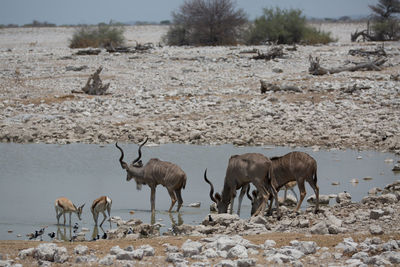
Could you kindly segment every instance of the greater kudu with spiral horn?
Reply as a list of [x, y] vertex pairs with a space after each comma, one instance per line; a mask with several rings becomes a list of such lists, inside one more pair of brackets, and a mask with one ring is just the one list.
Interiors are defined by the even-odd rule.
[[[261, 192], [262, 198], [264, 200], [254, 214], [255, 216], [265, 209], [269, 195], [269, 193], [272, 193], [277, 201], [277, 192], [271, 185], [271, 180], [273, 177], [271, 170], [271, 161], [263, 155], [258, 153], [246, 153], [246, 154], [230, 156], [223, 187], [222, 194], [218, 193], [214, 193], [214, 188], [212, 183], [207, 179], [207, 170], [205, 170], [204, 177], [205, 181], [210, 185], [210, 197], [217, 205], [218, 213], [226, 213], [230, 203], [232, 203], [236, 195], [236, 190], [245, 186], [251, 183]], [[279, 210], [278, 206], [279, 204], [276, 200], [277, 209]]]
[[177, 200], [178, 204], [177, 211], [179, 211], [183, 202], [181, 195], [181, 189], [184, 189], [186, 185], [186, 181], [187, 177], [184, 171], [178, 166], [172, 163], [160, 160], [156, 158], [151, 158], [144, 166], [141, 160], [141, 147], [147, 142], [148, 138], [139, 146], [138, 152], [139, 156], [129, 165], [123, 161], [124, 153], [121, 147], [120, 148], [116, 142], [116, 147], [120, 150], [121, 154], [119, 160], [121, 167], [127, 171], [127, 181], [134, 179], [137, 185], [137, 189], [140, 190], [142, 185], [148, 185], [151, 190], [151, 210], [153, 214], [155, 211], [155, 199], [156, 187], [160, 184], [165, 187], [166, 187], [171, 199], [171, 205], [168, 211], [169, 211], [170, 213]]

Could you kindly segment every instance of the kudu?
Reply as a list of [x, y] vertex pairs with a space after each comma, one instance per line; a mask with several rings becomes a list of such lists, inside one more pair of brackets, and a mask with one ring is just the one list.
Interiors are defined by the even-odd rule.
[[181, 189], [184, 189], [186, 185], [186, 181], [187, 177], [184, 171], [178, 166], [172, 163], [153, 158], [148, 161], [146, 165], [143, 165], [141, 158], [141, 147], [147, 142], [148, 138], [139, 146], [138, 152], [139, 156], [129, 165], [123, 161], [124, 153], [121, 147], [120, 148], [116, 142], [116, 147], [120, 150], [121, 154], [119, 160], [122, 168], [127, 171], [127, 176], [126, 180], [129, 181], [133, 178], [136, 182], [138, 191], [144, 185], [148, 185], [151, 190], [151, 210], [153, 214], [155, 211], [155, 199], [156, 187], [160, 184], [165, 187], [166, 187], [171, 199], [171, 205], [168, 211], [169, 211], [170, 213], [177, 200], [178, 204], [177, 211], [179, 211], [183, 203], [181, 195]]
[[[306, 194], [305, 185], [305, 181], [307, 181], [315, 192], [316, 200], [315, 213], [317, 213], [319, 209], [319, 188], [317, 185], [317, 164], [314, 158], [303, 152], [291, 152], [283, 156], [271, 158], [272, 167], [272, 171], [275, 179], [272, 180], [272, 184], [275, 189], [279, 191], [281, 187], [292, 181], [296, 181], [300, 192], [300, 198], [295, 209], [295, 213], [299, 210]], [[262, 204], [263, 200], [257, 191], [253, 191], [253, 197], [251, 214], [253, 214], [259, 210], [259, 206]], [[268, 213], [271, 213], [272, 199], [270, 198]]]
[[[210, 193], [209, 193], [211, 200], [217, 204], [218, 213], [226, 213], [230, 202], [233, 207], [233, 201], [236, 195], [236, 190], [243, 187], [248, 186], [251, 182], [261, 193], [260, 199], [262, 200], [258, 209], [254, 214], [255, 216], [265, 209], [270, 190], [277, 200], [277, 192], [271, 185], [271, 179], [273, 179], [271, 173], [271, 161], [263, 155], [258, 153], [248, 153], [246, 154], [232, 156], [229, 160], [223, 187], [222, 194], [218, 193], [214, 193], [214, 188], [212, 183], [207, 179], [207, 170], [205, 170], [204, 177], [205, 181], [210, 185]], [[278, 208], [279, 203], [276, 200], [277, 210]]]

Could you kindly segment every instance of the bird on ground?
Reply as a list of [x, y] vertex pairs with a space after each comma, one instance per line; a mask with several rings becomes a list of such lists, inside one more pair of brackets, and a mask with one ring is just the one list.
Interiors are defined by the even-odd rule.
[[35, 237], [40, 237], [40, 240], [43, 241], [42, 238], [43, 233], [44, 235], [45, 228], [41, 228], [39, 231], [35, 231], [35, 233], [37, 236]]
[[34, 232], [36, 233], [31, 233], [25, 235], [30, 239], [28, 240], [30, 240], [38, 238], [37, 237], [37, 231]]
[[76, 224], [73, 226], [74, 231], [73, 229], [74, 234], [75, 233], [76, 233], [79, 228], [79, 227], [78, 223], [74, 223]]
[[102, 237], [102, 239], [107, 239], [107, 233], [105, 231]]

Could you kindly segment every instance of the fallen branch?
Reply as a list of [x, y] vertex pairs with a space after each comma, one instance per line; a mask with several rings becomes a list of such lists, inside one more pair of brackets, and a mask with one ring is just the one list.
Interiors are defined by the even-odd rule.
[[264, 80], [260, 80], [261, 86], [261, 93], [263, 94], [267, 92], [268, 91], [275, 91], [273, 92], [282, 91], [301, 92], [303, 91], [296, 86], [292, 85], [277, 85], [272, 83], [268, 83], [268, 82]]
[[[105, 95], [110, 85], [110, 83], [103, 85], [99, 75], [102, 70], [102, 69], [101, 65], [95, 72], [94, 74], [90, 75], [90, 76], [86, 84], [82, 89], [83, 92], [90, 95]], [[76, 93], [76, 90], [71, 92]]]
[[284, 53], [283, 52], [283, 48], [280, 46], [273, 46], [267, 53], [263, 53], [258, 50], [257, 51], [257, 55], [253, 56], [252, 59], [258, 60], [260, 59], [269, 60], [283, 57]]
[[329, 69], [320, 66], [319, 61], [319, 57], [315, 57], [315, 60], [310, 54], [309, 59], [310, 65], [309, 69], [309, 73], [313, 75], [319, 75], [332, 74], [341, 72], [348, 71], [352, 72], [360, 70], [372, 70], [379, 71], [382, 69], [379, 67], [385, 63], [387, 59], [385, 58], [379, 58], [375, 60], [366, 62], [352, 63], [355, 64], [354, 66], [333, 68]]
[[364, 49], [350, 49], [348, 53], [349, 55], [356, 56], [361, 56], [365, 57], [374, 56], [378, 56], [382, 57], [383, 56], [387, 56], [387, 55], [384, 49], [384, 45], [383, 44], [379, 46], [374, 50], [370, 51], [368, 51]]
[[106, 51], [110, 53], [116, 53], [114, 52], [123, 53], [130, 53], [143, 52], [154, 48], [154, 44], [150, 43], [141, 44], [137, 42], [136, 41], [136, 46], [132, 47], [113, 47], [112, 44], [110, 44], [106, 47]]
[[99, 49], [88, 49], [84, 50], [79, 50], [77, 53], [76, 51], [76, 55], [97, 55], [102, 51]]

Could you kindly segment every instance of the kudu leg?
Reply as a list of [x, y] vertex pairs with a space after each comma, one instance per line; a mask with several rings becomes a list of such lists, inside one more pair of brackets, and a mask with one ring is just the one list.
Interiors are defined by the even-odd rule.
[[168, 212], [172, 212], [171, 211], [177, 200], [175, 194], [175, 192], [168, 189], [168, 192], [170, 196], [171, 200], [171, 205], [168, 211]]
[[247, 186], [243, 186], [240, 193], [238, 201], [238, 208], [237, 213], [240, 217], [240, 213], [242, 201], [245, 194], [249, 185], [245, 185]]
[[179, 189], [180, 190], [175, 190], [175, 194], [177, 198], [178, 202], [177, 212], [179, 212], [180, 209], [183, 203], [183, 200], [181, 194], [181, 190]]
[[150, 198], [151, 204], [151, 211], [154, 215], [155, 211], [155, 197], [156, 191], [155, 187], [151, 187], [151, 194]]
[[319, 210], [319, 187], [314, 183], [309, 183], [312, 188], [313, 189], [316, 196], [316, 202], [315, 211], [313, 212], [317, 213]]
[[300, 193], [300, 198], [297, 204], [296, 208], [294, 212], [296, 212], [297, 213], [300, 208], [303, 201], [306, 195], [306, 192], [304, 182], [302, 183], [298, 183], [298, 185]]

